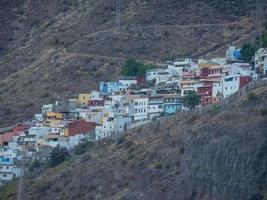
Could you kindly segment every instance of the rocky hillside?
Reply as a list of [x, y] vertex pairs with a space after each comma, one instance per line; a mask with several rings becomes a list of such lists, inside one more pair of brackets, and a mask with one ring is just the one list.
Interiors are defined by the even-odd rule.
[[39, 109], [41, 104], [45, 102], [49, 103], [54, 99], [65, 99], [76, 94], [81, 91], [87, 91], [96, 87], [99, 80], [113, 79], [118, 76], [120, 67], [126, 59], [132, 57], [146, 61], [160, 62], [166, 59], [182, 56], [190, 56], [194, 57], [216, 55], [223, 55], [226, 48], [229, 44], [237, 45], [249, 40], [253, 34], [254, 26], [252, 18], [256, 2], [252, 0], [219, 2], [215, 0], [192, 0], [188, 1], [180, 0], [124, 0], [121, 7], [121, 27], [119, 31], [114, 29], [115, 21], [115, 9], [114, 0], [1, 0], [0, 5], [1, 14], [0, 25], [0, 127], [29, 117]]
[[[72, 158], [56, 167], [24, 180], [24, 199], [129, 199], [160, 200], [164, 199], [195, 200], [207, 200], [211, 199], [226, 200], [263, 200], [267, 199], [267, 105], [266, 101], [267, 95], [267, 86], [253, 90], [254, 95], [244, 96], [236, 102], [225, 107], [215, 107], [212, 111], [202, 115], [194, 114], [187, 117], [177, 118], [175, 122], [169, 121], [158, 127], [152, 126], [144, 128], [140, 128], [115, 142], [117, 143], [104, 142], [94, 145], [84, 155]], [[7, 200], [16, 199], [17, 191], [17, 181], [0, 190], [0, 199]]]

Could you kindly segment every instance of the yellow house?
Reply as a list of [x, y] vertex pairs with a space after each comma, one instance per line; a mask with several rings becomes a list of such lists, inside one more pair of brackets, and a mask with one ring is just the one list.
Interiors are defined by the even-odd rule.
[[58, 127], [61, 123], [63, 120], [63, 115], [62, 113], [52, 112], [48, 112], [47, 115], [47, 122], [50, 127]]
[[83, 94], [79, 94], [79, 98], [78, 99], [81, 106], [85, 106], [89, 104], [88, 103], [90, 99], [90, 94], [82, 93]]

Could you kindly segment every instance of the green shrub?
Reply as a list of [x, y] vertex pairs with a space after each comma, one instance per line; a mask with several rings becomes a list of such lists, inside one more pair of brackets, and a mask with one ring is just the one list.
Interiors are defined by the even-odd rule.
[[126, 61], [122, 68], [121, 72], [123, 76], [145, 76], [146, 71], [150, 69], [154, 68], [154, 66], [150, 64], [145, 64], [138, 62], [134, 59], [130, 59]]
[[154, 162], [154, 168], [157, 169], [161, 169], [162, 168], [162, 164], [160, 162], [156, 162], [155, 164]]
[[184, 147], [181, 147], [180, 150], [180, 154], [183, 155], [184, 153]]
[[35, 160], [30, 164], [29, 169], [30, 172], [34, 171], [35, 168], [39, 168], [41, 165], [39, 161], [37, 160]]
[[67, 147], [62, 147], [59, 145], [58, 145], [51, 151], [50, 156], [50, 158], [49, 163], [51, 167], [54, 167], [66, 160], [68, 159], [69, 155], [69, 153], [67, 149], [65, 148]]
[[94, 144], [93, 143], [88, 141], [84, 141], [86, 142], [83, 142], [79, 144], [74, 147], [74, 153], [77, 155], [81, 155], [85, 153], [88, 149], [90, 147]]
[[136, 156], [132, 153], [130, 154], [128, 154], [127, 159], [130, 160], [134, 159], [135, 157]]
[[265, 108], [266, 109], [262, 109], [260, 113], [262, 115], [260, 116], [264, 116], [267, 115], [267, 109]]
[[253, 101], [251, 100], [256, 100], [257, 97], [255, 93], [254, 92], [250, 92], [250, 94], [249, 92], [247, 96], [248, 100]]

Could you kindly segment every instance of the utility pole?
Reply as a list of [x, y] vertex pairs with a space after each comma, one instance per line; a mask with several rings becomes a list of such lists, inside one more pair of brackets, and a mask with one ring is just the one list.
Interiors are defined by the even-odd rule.
[[119, 31], [121, 27], [121, 0], [115, 0], [116, 2], [116, 19], [115, 26], [117, 31]]

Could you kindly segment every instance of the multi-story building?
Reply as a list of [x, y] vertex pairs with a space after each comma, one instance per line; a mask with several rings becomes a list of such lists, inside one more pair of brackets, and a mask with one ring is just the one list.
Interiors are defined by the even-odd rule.
[[240, 76], [238, 75], [234, 75], [236, 76], [229, 76], [225, 77], [225, 80], [224, 78], [222, 89], [223, 97], [226, 98], [233, 94], [239, 90], [240, 82]]
[[11, 181], [14, 178], [19, 177], [23, 175], [23, 169], [21, 168], [19, 168], [15, 165], [14, 160], [15, 159], [11, 158], [0, 157], [0, 185], [7, 181]]
[[126, 130], [128, 126], [131, 122], [131, 118], [128, 116], [114, 116], [110, 117], [104, 117], [103, 119], [103, 123], [100, 125], [96, 126], [95, 133], [95, 139], [98, 140], [107, 137], [111, 136], [113, 134], [118, 134]]
[[134, 99], [134, 121], [137, 121], [144, 120], [148, 119], [148, 97], [143, 97], [141, 96]]
[[100, 85], [100, 92], [104, 94], [113, 94], [111, 93], [119, 91], [119, 86], [120, 88], [121, 84], [120, 82], [101, 82]]
[[169, 115], [173, 114], [182, 110], [183, 104], [183, 99], [181, 95], [175, 94], [169, 94], [164, 96], [163, 109], [163, 114], [165, 115]]
[[160, 117], [163, 113], [163, 109], [164, 95], [152, 95], [149, 97], [148, 108], [148, 115], [149, 119], [154, 119], [152, 118]]
[[78, 100], [80, 105], [83, 107], [86, 107], [87, 106], [90, 99], [90, 94], [88, 93], [83, 93], [79, 94]]
[[267, 78], [267, 48], [260, 48], [257, 52], [256, 50], [255, 57], [255, 69], [260, 78]]

